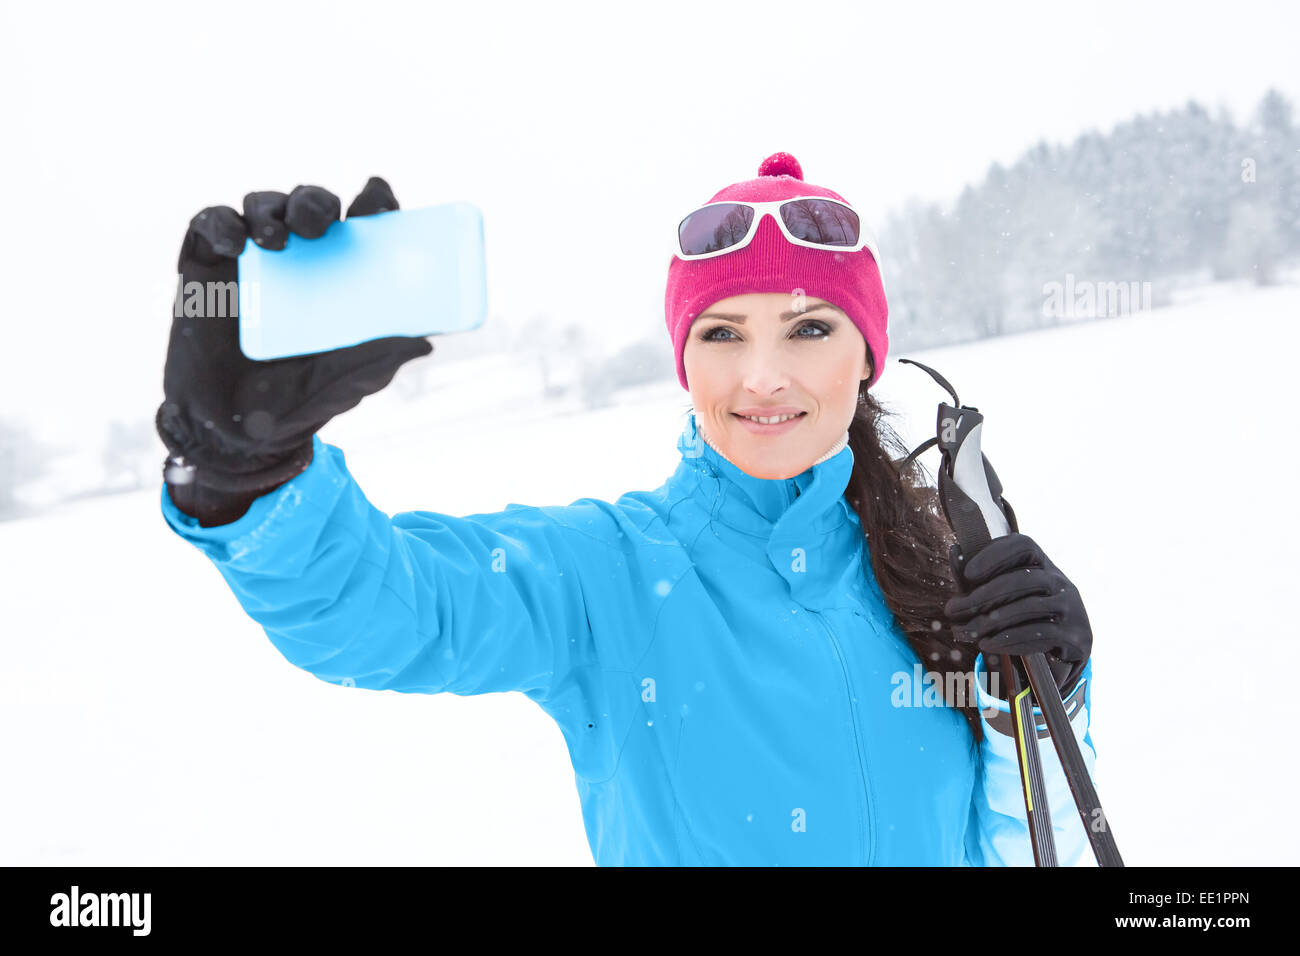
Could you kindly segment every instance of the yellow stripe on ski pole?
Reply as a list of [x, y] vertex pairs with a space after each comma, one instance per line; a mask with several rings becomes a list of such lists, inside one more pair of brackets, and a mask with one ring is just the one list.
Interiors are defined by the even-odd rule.
[[1024, 730], [1020, 707], [1022, 699], [1030, 693], [1031, 688], [1027, 687], [1016, 697], [1016, 721], [1017, 737], [1021, 752], [1021, 759], [1022, 781], [1026, 796], [1028, 810], [1032, 812], [1032, 792], [1028, 777], [1028, 769], [1027, 744], [1024, 737]]

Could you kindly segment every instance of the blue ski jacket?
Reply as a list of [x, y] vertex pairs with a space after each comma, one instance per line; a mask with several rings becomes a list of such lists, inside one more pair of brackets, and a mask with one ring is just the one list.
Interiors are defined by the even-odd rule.
[[[205, 529], [176, 508], [163, 484], [161, 505], [167, 524], [211, 559], [245, 609], [289, 662], [328, 682], [409, 693], [523, 692], [558, 723], [571, 757], [589, 845], [597, 865], [1034, 865], [1008, 704], [978, 688], [985, 738], [978, 746], [959, 711], [947, 705], [893, 619], [874, 578], [858, 517], [844, 495], [854, 459], [850, 446], [789, 480], [758, 479], [741, 471], [700, 438], [691, 413], [677, 444], [682, 461], [661, 488], [624, 494], [614, 503], [584, 497], [566, 506], [507, 505], [503, 511], [459, 517], [425, 510], [388, 515], [370, 503], [347, 469], [343, 451], [314, 437], [314, 460], [303, 473], [259, 499], [234, 523]], [[1045, 725], [1039, 721], [1039, 745], [1060, 865], [1072, 865], [1091, 849]], [[1090, 774], [1096, 757], [1089, 733], [1091, 662], [1065, 699]]]

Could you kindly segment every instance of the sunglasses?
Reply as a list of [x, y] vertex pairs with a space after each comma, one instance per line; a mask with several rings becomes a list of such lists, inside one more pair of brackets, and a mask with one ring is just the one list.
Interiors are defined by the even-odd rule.
[[854, 210], [844, 203], [822, 197], [797, 197], [789, 199], [767, 202], [720, 201], [702, 206], [685, 217], [677, 227], [675, 256], [685, 261], [701, 260], [741, 250], [751, 242], [764, 215], [771, 212], [787, 241], [795, 245], [846, 252], [855, 252], [867, 247], [878, 266], [880, 261], [875, 238]]

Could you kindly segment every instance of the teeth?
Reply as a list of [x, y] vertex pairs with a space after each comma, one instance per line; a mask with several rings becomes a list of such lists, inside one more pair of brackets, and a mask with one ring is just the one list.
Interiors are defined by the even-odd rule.
[[798, 417], [801, 413], [769, 417], [747, 416], [741, 416], [758, 423], [765, 424], [774, 424], [792, 419]]

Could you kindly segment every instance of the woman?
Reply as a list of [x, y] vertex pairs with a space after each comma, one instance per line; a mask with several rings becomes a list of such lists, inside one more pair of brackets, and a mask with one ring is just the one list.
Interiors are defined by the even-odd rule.
[[[425, 339], [386, 339], [315, 356], [259, 364], [242, 358], [231, 320], [178, 317], [173, 328], [158, 428], [171, 452], [160, 504], [169, 526], [209, 556], [245, 608], [289, 661], [327, 681], [403, 692], [472, 694], [518, 690], [558, 722], [572, 757], [590, 846], [597, 864], [1003, 865], [1033, 863], [1006, 703], [984, 687], [982, 651], [1048, 652], [1090, 770], [1095, 756], [1087, 732], [1091, 634], [1078, 592], [1024, 534], [997, 539], [964, 568], [914, 462], [900, 475], [890, 451], [902, 451], [869, 392], [887, 358], [886, 303], [875, 252], [842, 196], [805, 182], [794, 158], [780, 152], [763, 162], [757, 178], [729, 186], [683, 220], [664, 303], [680, 379], [694, 406], [678, 442], [681, 464], [661, 487], [620, 497], [457, 517], [423, 510], [388, 516], [370, 504], [347, 470], [343, 453], [315, 435], [327, 420], [387, 384], [402, 362], [432, 349]], [[279, 249], [290, 230], [314, 238], [339, 216], [339, 200], [317, 186], [247, 195], [242, 218], [228, 207], [210, 207], [192, 221], [179, 262], [185, 280], [230, 281], [246, 237]], [[1046, 733], [1040, 740], [1061, 863], [1081, 859], [1088, 841]], [[386, 183], [375, 177], [348, 210], [349, 217], [398, 207]]]

